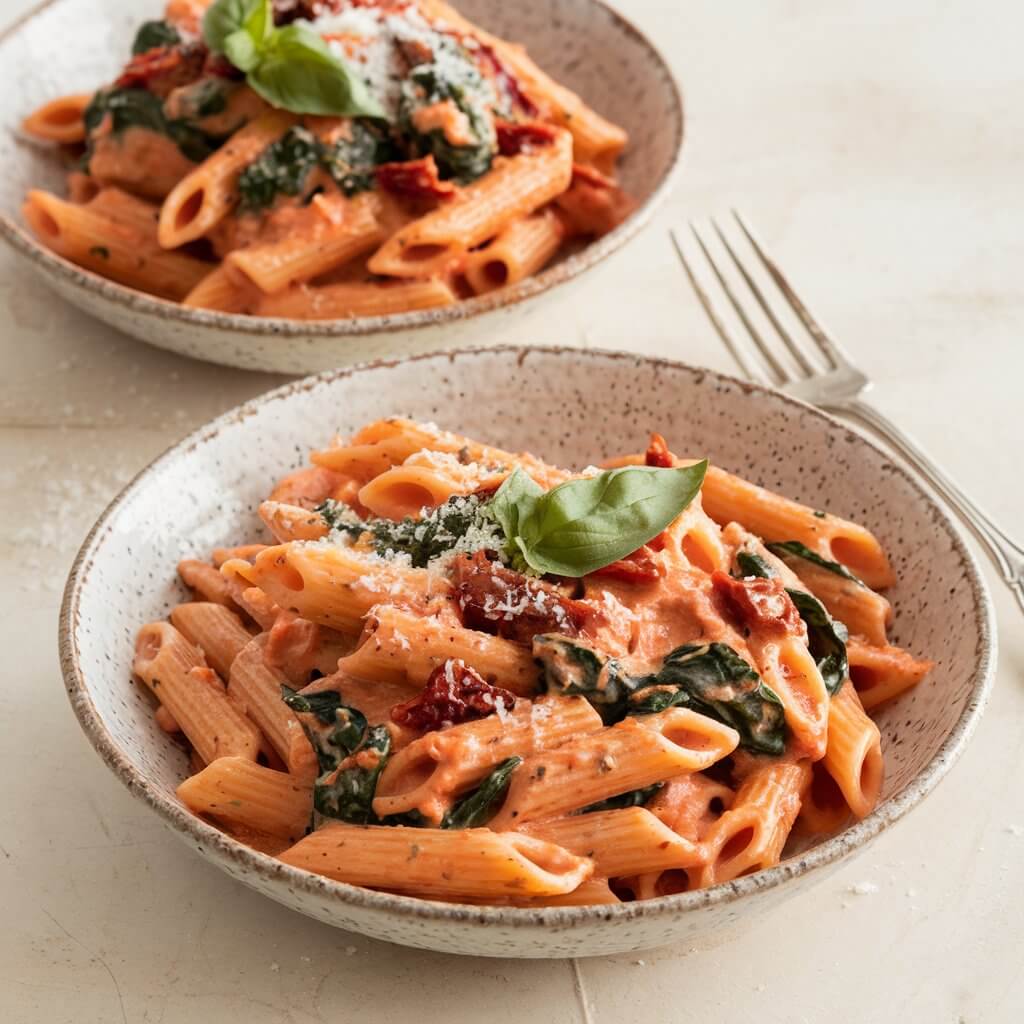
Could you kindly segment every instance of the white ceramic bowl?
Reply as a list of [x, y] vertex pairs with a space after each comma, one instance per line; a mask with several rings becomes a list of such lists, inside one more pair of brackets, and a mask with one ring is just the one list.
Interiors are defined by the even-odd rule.
[[[497, 348], [433, 355], [324, 374], [280, 388], [217, 419], [175, 446], [144, 470], [111, 505], [88, 537], [70, 575], [61, 616], [61, 659], [69, 697], [85, 732], [116, 775], [200, 853], [239, 880], [288, 906], [326, 922], [403, 944], [476, 955], [547, 957], [622, 952], [685, 939], [740, 917], [759, 915], [863, 846], [927, 795], [962, 751], [980, 715], [994, 672], [995, 643], [992, 607], [977, 568], [945, 512], [885, 453], [838, 421], [781, 394], [683, 364], [610, 352]], [[771, 869], [708, 889], [644, 902], [585, 908], [516, 909], [457, 906], [373, 892], [298, 871], [239, 844], [187, 812], [173, 794], [186, 772], [186, 757], [154, 723], [150, 702], [129, 678], [135, 632], [141, 623], [163, 617], [184, 595], [174, 576], [178, 559], [261, 534], [255, 509], [274, 480], [297, 466], [336, 429], [345, 432], [390, 413], [426, 419], [513, 450], [529, 449], [554, 462], [579, 466], [643, 446], [651, 429], [663, 432], [675, 450], [703, 456], [783, 493], [864, 523], [878, 534], [891, 556], [900, 581], [891, 596], [896, 610], [895, 641], [937, 661], [928, 681], [877, 713], [885, 752], [886, 785], [880, 807], [861, 823]]]
[[482, 342], [510, 318], [521, 319], [557, 285], [570, 281], [623, 245], [644, 225], [668, 191], [678, 161], [683, 135], [682, 99], [671, 73], [654, 46], [630, 23], [600, 0], [541, 0], [527, 4], [490, 0], [459, 0], [461, 12], [501, 36], [523, 42], [542, 67], [586, 98], [593, 107], [630, 130], [630, 144], [621, 164], [622, 183], [639, 202], [637, 210], [614, 231], [517, 285], [442, 309], [358, 319], [317, 322], [256, 318], [192, 309], [145, 295], [81, 269], [40, 245], [25, 226], [20, 210], [27, 189], [41, 186], [63, 195], [64, 175], [53, 151], [33, 143], [18, 132], [21, 119], [43, 102], [69, 92], [92, 90], [115, 77], [139, 23], [162, 12], [164, 0], [49, 0], [0, 37], [0, 167], [0, 234], [60, 295], [92, 315], [143, 341], [200, 359], [243, 368], [290, 373], [308, 373], [376, 358], [387, 358]]

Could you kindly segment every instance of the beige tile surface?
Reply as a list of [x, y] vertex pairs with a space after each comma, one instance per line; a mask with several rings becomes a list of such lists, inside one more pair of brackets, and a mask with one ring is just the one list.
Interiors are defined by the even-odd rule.
[[[54, 635], [60, 587], [76, 546], [103, 505], [144, 463], [191, 428], [277, 380], [179, 360], [115, 335], [55, 299], [5, 252], [0, 254], [0, 568], [0, 648], [6, 653], [0, 695], [0, 1021], [30, 1024], [328, 1021], [476, 1021], [602, 1024], [663, 1021], [1002, 1024], [1024, 1017], [1024, 786], [1024, 635], [1019, 614], [996, 584], [1002, 654], [995, 696], [968, 753], [929, 801], [852, 863], [772, 916], [695, 947], [570, 964], [471, 960], [409, 951], [331, 930], [244, 890], [196, 858], [117, 784], [79, 733], [60, 684]], [[670, 207], [638, 241], [565, 296], [539, 340], [653, 351], [729, 369], [673, 259], [667, 226], [738, 202], [753, 217], [816, 308], [877, 378], [877, 403], [918, 435], [986, 506], [1020, 533], [1023, 289], [1024, 68], [1019, 53], [1024, 14], [1014, 3], [746, 0], [724, 4], [623, 0], [619, 6], [659, 40], [681, 75], [688, 98], [689, 138], [683, 178]], [[12, 20], [28, 0], [2, 0], [0, 21]]]

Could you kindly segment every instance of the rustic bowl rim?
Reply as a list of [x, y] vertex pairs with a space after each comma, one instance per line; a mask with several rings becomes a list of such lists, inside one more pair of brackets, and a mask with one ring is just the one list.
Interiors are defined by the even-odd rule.
[[[667, 90], [672, 109], [670, 121], [661, 128], [672, 134], [672, 155], [668, 166], [655, 188], [617, 228], [552, 266], [512, 286], [436, 309], [376, 316], [322, 321], [272, 317], [256, 317], [187, 307], [125, 286], [82, 268], [46, 248], [8, 213], [0, 209], [0, 237], [44, 272], [56, 276], [78, 290], [88, 292], [135, 313], [196, 328], [229, 331], [240, 335], [314, 338], [323, 337], [358, 337], [399, 332], [469, 320], [484, 314], [511, 307], [542, 294], [583, 274], [625, 245], [643, 229], [674, 186], [683, 153], [685, 117], [682, 90], [668, 61], [647, 35], [605, 0], [584, 0], [606, 13], [616, 31], [631, 38], [647, 51], [651, 67], [658, 72]], [[0, 46], [10, 42], [34, 17], [67, 0], [43, 0], [0, 34]]]
[[80, 662], [76, 633], [80, 602], [98, 551], [119, 508], [166, 465], [180, 459], [259, 408], [319, 386], [412, 362], [468, 359], [514, 354], [519, 361], [537, 354], [595, 361], [635, 361], [692, 375], [697, 383], [725, 384], [793, 407], [831, 429], [842, 428], [889, 460], [890, 456], [876, 442], [818, 409], [771, 388], [680, 361], [615, 350], [505, 345], [436, 351], [402, 359], [380, 360], [327, 371], [285, 384], [228, 411], [177, 442], [143, 468], [109, 504], [87, 536], [71, 568], [63, 596], [59, 625], [59, 654], [67, 694], [82, 729], [104, 761], [134, 796], [146, 802], [176, 831], [263, 878], [335, 903], [411, 919], [439, 921], [456, 925], [567, 929], [594, 923], [672, 917], [709, 906], [729, 904], [755, 892], [771, 889], [846, 857], [896, 822], [926, 797], [962, 754], [983, 712], [993, 685], [997, 647], [994, 609], [978, 565], [947, 512], [900, 463], [891, 463], [893, 471], [915, 490], [949, 534], [963, 569], [980, 623], [977, 660], [968, 701], [945, 740], [923, 769], [900, 791], [851, 828], [772, 868], [706, 889], [630, 903], [576, 907], [516, 908], [452, 904], [374, 891], [328, 879], [282, 863], [245, 846], [195, 816], [151, 784], [115, 743], [95, 708]]

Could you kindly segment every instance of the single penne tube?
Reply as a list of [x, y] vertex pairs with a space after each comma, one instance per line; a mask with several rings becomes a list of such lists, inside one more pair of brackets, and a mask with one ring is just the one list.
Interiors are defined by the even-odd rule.
[[197, 282], [182, 300], [182, 305], [192, 308], [205, 309], [229, 313], [252, 314], [259, 295], [253, 288], [241, 285], [231, 278], [224, 266], [220, 265], [213, 269]]
[[205, 602], [211, 602], [224, 605], [230, 608], [235, 606], [228, 582], [215, 567], [208, 563], [195, 559], [183, 559], [178, 563], [177, 570], [182, 582], [192, 590]]
[[711, 465], [707, 470], [702, 489], [703, 508], [720, 526], [735, 521], [767, 541], [798, 541], [825, 558], [840, 562], [873, 588], [884, 588], [896, 581], [893, 572], [879, 541], [865, 528], [836, 516], [814, 510]]
[[312, 788], [292, 775], [266, 768], [242, 757], [221, 757], [179, 785], [177, 797], [196, 814], [208, 815], [230, 826], [243, 826], [264, 833], [297, 841], [305, 834], [312, 817]]
[[559, 249], [566, 237], [566, 230], [563, 222], [555, 211], [549, 207], [526, 217], [513, 221], [485, 246], [468, 254], [462, 273], [475, 294], [483, 294], [515, 283], [537, 272], [547, 264]]
[[172, 300], [181, 300], [209, 272], [211, 265], [182, 253], [162, 251], [156, 244], [151, 231], [130, 223], [125, 223], [91, 206], [74, 204], [42, 190], [29, 190], [22, 212], [30, 227], [40, 240], [59, 255], [91, 271], [133, 288]]
[[202, 651], [207, 661], [222, 679], [228, 679], [234, 659], [253, 638], [237, 615], [222, 604], [211, 602], [191, 602], [175, 606], [170, 615], [171, 623], [194, 645]]
[[256, 586], [281, 607], [290, 609], [308, 620], [342, 631], [359, 632], [366, 613], [382, 600], [422, 604], [430, 595], [445, 595], [449, 588], [447, 582], [430, 574], [427, 570], [411, 568], [347, 547], [315, 543], [294, 542], [265, 549], [252, 563], [241, 560], [228, 561], [221, 568], [221, 573], [229, 577], [236, 575]]
[[327, 536], [329, 529], [327, 523], [319, 513], [301, 507], [270, 500], [261, 503], [257, 513], [279, 544], [297, 540], [317, 540]]
[[259, 730], [228, 696], [221, 682], [206, 664], [201, 652], [168, 622], [155, 622], [142, 627], [137, 637], [133, 670], [166, 708], [206, 764], [210, 764], [220, 757], [236, 756], [255, 761], [260, 745]]
[[389, 761], [379, 780], [373, 805], [375, 813], [380, 817], [417, 810], [430, 822], [438, 824], [457, 796], [474, 786], [501, 762], [512, 756], [527, 757], [600, 729], [601, 718], [583, 698], [544, 697], [532, 703], [521, 699], [512, 711], [502, 715], [494, 714], [479, 720], [428, 733], [406, 747]]
[[424, 280], [352, 282], [317, 286], [298, 284], [271, 295], [264, 295], [255, 302], [254, 311], [259, 316], [309, 320], [344, 319], [359, 316], [384, 316], [396, 313], [430, 309], [446, 306], [455, 302], [455, 295], [445, 282], [435, 279]]
[[650, 811], [642, 807], [631, 807], [569, 816], [523, 826], [525, 833], [559, 845], [573, 853], [593, 859], [596, 874], [613, 877], [696, 866], [702, 862], [703, 850], [668, 827]]
[[238, 201], [237, 182], [241, 171], [256, 159], [266, 147], [281, 137], [296, 121], [296, 116], [281, 110], [270, 109], [236, 131], [226, 143], [180, 181], [167, 197], [162, 207], [158, 230], [159, 244], [168, 250], [196, 240], [209, 233], [234, 207]]
[[471, 494], [477, 491], [496, 489], [513, 470], [510, 464], [485, 465], [471, 460], [461, 460], [453, 453], [422, 450], [409, 456], [401, 465], [393, 467], [374, 477], [358, 491], [358, 502], [377, 516], [398, 520], [408, 517], [417, 518], [424, 508], [433, 508], [454, 496]]
[[821, 836], [835, 833], [848, 822], [851, 816], [851, 811], [845, 797], [822, 760], [811, 764], [811, 780], [802, 797], [797, 826], [803, 833], [815, 836]]
[[848, 680], [831, 699], [828, 728], [828, 743], [824, 758], [824, 766], [837, 784], [854, 816], [862, 819], [877, 805], [885, 772], [878, 726], [865, 714], [852, 683]]
[[224, 268], [229, 278], [244, 289], [256, 289], [267, 296], [283, 292], [290, 285], [308, 281], [350, 261], [383, 241], [386, 232], [377, 215], [379, 203], [375, 193], [367, 191], [350, 200], [340, 196], [315, 196], [310, 209], [323, 210], [323, 216], [312, 226], [279, 240], [261, 242], [233, 251], [225, 258]]
[[459, 197], [403, 227], [386, 241], [368, 261], [370, 272], [398, 277], [429, 277], [458, 269], [469, 250], [497, 234], [511, 222], [540, 208], [568, 187], [572, 172], [572, 139], [563, 131], [549, 145], [516, 156], [496, 158], [490, 171], [463, 189]]
[[378, 679], [418, 686], [424, 686], [434, 670], [450, 659], [461, 659], [490, 683], [509, 690], [519, 696], [528, 696], [536, 692], [539, 673], [529, 649], [511, 641], [459, 625], [436, 616], [423, 616], [392, 605], [376, 606], [367, 622], [362, 641], [352, 653], [341, 660], [340, 667], [350, 675], [365, 679]]
[[83, 142], [86, 138], [86, 130], [84, 120], [84, 114], [93, 97], [91, 93], [62, 96], [48, 102], [37, 109], [22, 122], [22, 130], [36, 138], [66, 145]]
[[396, 891], [429, 898], [501, 901], [506, 898], [554, 896], [571, 892], [592, 875], [593, 863], [553, 844], [516, 833], [501, 834], [485, 829], [447, 830], [424, 828], [333, 824], [317, 830], [278, 857], [284, 863], [351, 884]]
[[304, 784], [311, 785], [318, 773], [317, 757], [299, 720], [282, 699], [282, 687], [289, 684], [287, 675], [265, 664], [264, 653], [267, 637], [265, 633], [250, 641], [234, 660], [228, 683], [228, 692], [258, 726], [282, 759], [292, 777]]
[[704, 887], [728, 881], [777, 864], [800, 807], [801, 796], [810, 781], [810, 767], [807, 761], [793, 762], [768, 762], [755, 768], [738, 789], [733, 805], [710, 830], [705, 841], [706, 861], [698, 872], [698, 887]]
[[560, 816], [611, 796], [641, 788], [686, 772], [702, 770], [731, 753], [738, 743], [738, 734], [732, 729], [687, 709], [673, 708], [658, 714], [629, 718], [613, 726], [573, 739], [558, 747], [527, 758], [514, 772], [505, 801], [489, 826], [497, 830], [517, 828], [529, 822]]
[[847, 643], [847, 652], [850, 678], [864, 709], [869, 711], [917, 685], [934, 666], [934, 662], [927, 659], [919, 659], [899, 647], [889, 645], [875, 646], [853, 635]]

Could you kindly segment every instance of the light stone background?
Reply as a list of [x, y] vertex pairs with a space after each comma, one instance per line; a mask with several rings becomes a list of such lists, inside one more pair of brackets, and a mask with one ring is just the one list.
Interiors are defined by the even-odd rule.
[[[855, 861], [769, 917], [747, 922], [739, 934], [650, 953], [577, 963], [469, 960], [408, 950], [332, 930], [251, 893], [194, 856], [112, 778], [79, 731], [60, 684], [55, 637], [60, 588], [76, 547], [107, 500], [145, 463], [193, 427], [280, 380], [186, 361], [123, 338], [58, 301], [6, 252], [0, 253], [0, 504], [2, 508], [0, 646], [5, 655], [0, 707], [0, 1021], [53, 1024], [219, 1022], [420, 1021], [614, 1024], [667, 1021], [1000, 1024], [1024, 1017], [1024, 757], [1024, 642], [1020, 615], [998, 582], [992, 585], [1002, 631], [1000, 672], [991, 704], [967, 754], [927, 802]], [[737, 203], [750, 214], [807, 296], [875, 378], [877, 404], [916, 434], [991, 512], [1021, 534], [1021, 328], [1024, 311], [1024, 67], [1020, 55], [1024, 8], [1009, 2], [750, 0], [720, 4], [671, 0], [621, 0], [620, 6], [665, 49], [686, 89], [689, 120], [684, 172], [673, 200], [641, 238], [562, 297], [546, 330], [532, 339], [655, 352], [731, 370], [668, 246], [668, 226]], [[28, 0], [0, 0], [0, 22], [29, 7]]]

